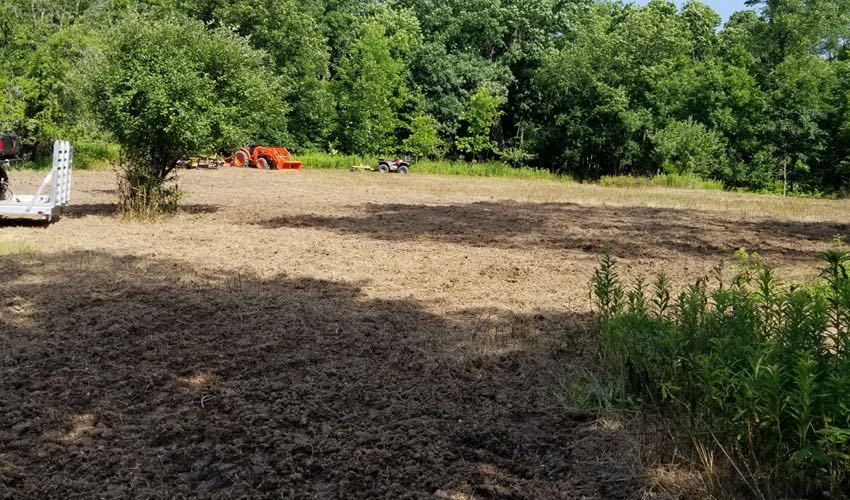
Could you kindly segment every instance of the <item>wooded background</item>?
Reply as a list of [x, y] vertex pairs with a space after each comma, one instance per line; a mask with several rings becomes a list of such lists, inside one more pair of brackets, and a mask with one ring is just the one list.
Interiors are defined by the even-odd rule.
[[[777, 191], [787, 176], [789, 190], [830, 194], [850, 189], [850, 0], [774, 0], [752, 2], [754, 10], [737, 12], [721, 27], [721, 16], [697, 1], [678, 9], [671, 1], [653, 0], [644, 6], [581, 0], [217, 0], [0, 0], [0, 47], [2, 51], [0, 127], [16, 130], [25, 140], [27, 154], [38, 154], [39, 146], [59, 137], [74, 139], [82, 156], [93, 159], [115, 154], [116, 130], [96, 104], [122, 93], [121, 81], [100, 88], [105, 58], [142, 37], [165, 54], [159, 63], [165, 83], [184, 70], [209, 79], [216, 106], [196, 96], [172, 110], [172, 131], [180, 125], [180, 113], [200, 110], [222, 118], [204, 125], [214, 132], [230, 123], [243, 134], [217, 134], [222, 137], [283, 144], [295, 151], [321, 151], [360, 154], [405, 154], [538, 166], [583, 179], [625, 174], [688, 173], [723, 181], [727, 187]], [[237, 39], [248, 48], [217, 57], [221, 44], [192, 43], [172, 52], [159, 37], [165, 26], [196, 40], [201, 32]], [[215, 53], [205, 61], [226, 61], [232, 68], [196, 67], [193, 54], [199, 50]], [[217, 85], [232, 78], [260, 79], [265, 89], [261, 96], [254, 85]], [[136, 89], [127, 110], [147, 98]]]

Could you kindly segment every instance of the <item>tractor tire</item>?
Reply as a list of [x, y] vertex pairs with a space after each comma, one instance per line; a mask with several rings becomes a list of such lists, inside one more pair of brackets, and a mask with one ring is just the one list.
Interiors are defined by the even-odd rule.
[[402, 165], [398, 167], [397, 172], [398, 173], [403, 175], [407, 175], [409, 172], [409, 167], [406, 165]]
[[389, 166], [385, 163], [381, 163], [378, 168], [378, 171], [381, 173], [388, 173], [390, 170]]
[[239, 167], [249, 167], [251, 164], [251, 159], [245, 151], [237, 151], [235, 155], [233, 155], [233, 164]]
[[259, 169], [268, 170], [270, 169], [270, 165], [267, 159], [260, 157], [256, 162], [257, 168]]

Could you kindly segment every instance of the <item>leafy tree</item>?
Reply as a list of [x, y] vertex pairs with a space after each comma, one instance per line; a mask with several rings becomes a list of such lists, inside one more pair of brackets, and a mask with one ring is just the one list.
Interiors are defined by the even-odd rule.
[[726, 164], [725, 145], [719, 134], [701, 124], [689, 121], [673, 121], [653, 135], [652, 139], [655, 146], [654, 150], [656, 159], [665, 173], [687, 173], [696, 174], [705, 178], [723, 178]]
[[265, 55], [249, 47], [245, 40], [224, 29], [207, 30], [203, 23], [179, 17], [157, 19], [145, 16], [131, 15], [109, 31], [104, 52], [89, 76], [89, 89], [92, 106], [103, 128], [111, 132], [123, 149], [129, 167], [125, 172], [125, 206], [134, 211], [141, 212], [174, 206], [175, 191], [164, 188], [165, 182], [181, 157], [195, 152], [230, 148], [249, 138], [279, 142], [286, 139], [285, 106], [279, 96], [277, 79], [264, 67]]
[[[349, 49], [349, 54], [341, 61], [337, 71], [336, 90], [339, 120], [337, 135], [337, 140], [343, 150], [359, 154], [372, 154], [391, 149], [396, 140], [396, 132], [401, 124], [398, 117], [399, 110], [410, 98], [406, 80], [406, 67], [399, 54], [394, 54], [394, 48], [407, 50], [404, 44], [409, 42], [408, 33], [401, 31], [389, 34], [385, 24], [376, 19], [370, 19], [365, 22], [358, 37]], [[397, 40], [401, 46], [394, 45]]]
[[[412, 8], [421, 22], [425, 44], [410, 57], [411, 73], [418, 89], [425, 98], [425, 110], [440, 122], [440, 132], [449, 144], [455, 144], [464, 116], [467, 112], [471, 95], [483, 84], [501, 95], [506, 94], [508, 87], [514, 79], [507, 59], [512, 33], [520, 37], [531, 31], [526, 31], [527, 23], [534, 21], [529, 17], [510, 17], [508, 2], [497, 0], [437, 0], [402, 0], [401, 4]], [[516, 2], [510, 1], [515, 6], [513, 13], [519, 13]], [[542, 30], [545, 26], [535, 25]]]
[[289, 105], [288, 120], [295, 145], [306, 147], [323, 147], [327, 145], [333, 125], [334, 99], [330, 88], [329, 57], [329, 47], [316, 16], [321, 15], [319, 2], [288, 0], [197, 1], [184, 3], [184, 10], [205, 22], [226, 27], [234, 27], [237, 33], [246, 38], [253, 47], [267, 52], [272, 59], [274, 72], [280, 77], [284, 99]]
[[474, 54], [490, 60], [505, 52], [505, 37], [508, 32], [506, 14], [502, 0], [403, 0], [401, 4], [414, 10], [424, 32], [430, 35], [428, 41], [439, 41], [443, 43], [448, 53], [460, 52]]
[[749, 5], [761, 7], [761, 15], [766, 22], [761, 33], [763, 43], [759, 46], [764, 62], [764, 69], [768, 71], [789, 57], [797, 57], [808, 54], [830, 57], [836, 54], [841, 46], [847, 44], [847, 36], [850, 31], [850, 0], [747, 0]]
[[836, 63], [836, 79], [835, 86], [837, 90], [831, 97], [834, 111], [829, 118], [826, 126], [831, 132], [827, 139], [823, 162], [825, 166], [819, 170], [817, 184], [821, 186], [830, 186], [843, 194], [850, 193], [850, 57]]
[[492, 130], [501, 114], [499, 108], [502, 103], [502, 99], [492, 93], [486, 86], [482, 86], [471, 96], [468, 110], [464, 117], [467, 124], [465, 135], [458, 138], [456, 144], [459, 151], [469, 154], [479, 160], [485, 159], [486, 155], [497, 150], [498, 144], [491, 139]]
[[[42, 150], [39, 146], [67, 133], [85, 120], [82, 109], [75, 70], [87, 49], [96, 44], [86, 28], [72, 25], [63, 25], [67, 15], [58, 11], [53, 19], [32, 15], [17, 4], [5, 4], [0, 1], [0, 8], [18, 20], [3, 28], [2, 45], [4, 63], [0, 71], [0, 84], [3, 88], [3, 100], [0, 109], [0, 127], [15, 129], [23, 139], [28, 153], [38, 154]], [[50, 5], [45, 5], [45, 11], [51, 11]]]
[[403, 141], [402, 146], [404, 152], [412, 155], [416, 158], [429, 157], [435, 156], [439, 151], [442, 142], [438, 135], [438, 123], [432, 116], [425, 114], [420, 114], [413, 117], [406, 126], [409, 133], [408, 137]]
[[721, 23], [722, 19], [719, 15], [706, 5], [698, 1], [690, 1], [684, 5], [681, 13], [681, 17], [687, 28], [690, 40], [692, 45], [693, 55], [696, 59], [703, 60], [709, 56], [714, 52], [717, 43], [716, 34], [716, 30]]
[[778, 154], [776, 159], [778, 176], [783, 179], [783, 184], [798, 182], [800, 174], [805, 174], [818, 164], [827, 145], [829, 133], [824, 127], [827, 117], [831, 111], [827, 96], [836, 90], [834, 83], [834, 74], [829, 64], [814, 55], [798, 58], [789, 58], [779, 64], [770, 76], [769, 81], [772, 88], [769, 94], [771, 105], [766, 114], [770, 118], [765, 127], [766, 139], [768, 143], [773, 145]]
[[460, 52], [449, 53], [442, 43], [433, 42], [424, 44], [411, 55], [411, 74], [419, 90], [424, 96], [425, 110], [440, 122], [440, 131], [443, 137], [448, 138], [453, 142], [458, 133], [470, 102], [470, 96], [483, 85], [495, 88], [506, 89], [511, 79], [510, 71], [507, 67], [499, 63], [487, 60], [475, 54]]
[[623, 81], [624, 74], [617, 66], [614, 56], [617, 37], [612, 33], [616, 28], [610, 12], [604, 6], [597, 6], [585, 14], [581, 22], [583, 29], [576, 32], [573, 39], [565, 43], [563, 49], [547, 51], [535, 76], [541, 105], [535, 118], [539, 135], [536, 140], [541, 160], [560, 171], [569, 171], [581, 177], [595, 177], [612, 173], [622, 173], [623, 166], [628, 165], [637, 148], [634, 136], [642, 121], [642, 114], [633, 112], [628, 90]]

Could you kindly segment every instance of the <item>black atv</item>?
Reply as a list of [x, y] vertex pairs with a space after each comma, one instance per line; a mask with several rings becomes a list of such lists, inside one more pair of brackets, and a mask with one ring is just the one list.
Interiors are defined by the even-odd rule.
[[379, 159], [378, 171], [381, 173], [388, 173], [393, 172], [408, 175], [410, 166], [410, 160], [407, 158], [400, 158], [392, 160], [383, 159]]
[[12, 131], [0, 133], [0, 161], [18, 159], [19, 153], [20, 155], [21, 143], [19, 137]]
[[19, 156], [21, 147], [20, 138], [13, 132], [2, 132], [0, 135], [0, 200], [5, 199], [8, 183], [8, 176], [3, 167], [7, 167], [20, 160]]

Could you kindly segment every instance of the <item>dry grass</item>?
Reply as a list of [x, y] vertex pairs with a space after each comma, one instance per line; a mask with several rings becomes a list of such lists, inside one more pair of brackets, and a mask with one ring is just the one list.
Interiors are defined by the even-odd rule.
[[845, 221], [850, 214], [850, 200], [836, 200], [777, 196], [710, 190], [701, 190], [659, 187], [628, 188], [532, 179], [528, 180], [472, 177], [459, 179], [455, 176], [412, 175], [400, 182], [392, 176], [378, 176], [367, 174], [354, 174], [346, 175], [330, 171], [309, 171], [308, 175], [320, 178], [326, 183], [339, 186], [379, 186], [394, 192], [412, 192], [444, 198], [462, 198], [469, 201], [492, 200], [508, 200], [541, 203], [565, 202], [586, 205], [636, 206], [664, 208], [718, 211], [731, 215], [739, 215], [751, 217], [775, 217], [792, 220], [835, 221]]
[[[65, 216], [47, 229], [29, 225], [3, 225], [0, 256], [0, 341], [6, 345], [0, 379], [17, 381], [0, 392], [0, 483], [13, 496], [103, 496], [144, 492], [146, 496], [193, 494], [245, 496], [382, 497], [438, 494], [447, 498], [584, 496], [588, 498], [637, 495], [651, 474], [628, 427], [609, 419], [595, 423], [579, 412], [567, 413], [554, 395], [555, 373], [578, 374], [594, 355], [585, 335], [591, 316], [587, 286], [601, 246], [612, 241], [621, 251], [625, 276], [663, 271], [679, 282], [699, 277], [740, 246], [747, 246], [789, 275], [812, 263], [836, 233], [850, 234], [850, 203], [657, 188], [624, 189], [544, 181], [313, 171], [299, 173], [227, 169], [179, 173], [186, 196], [183, 214], [150, 224], [116, 218], [113, 172], [75, 171], [72, 202]], [[41, 173], [15, 171], [12, 186], [39, 184]]]

